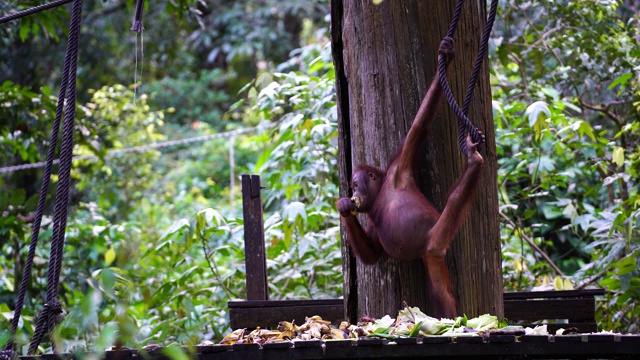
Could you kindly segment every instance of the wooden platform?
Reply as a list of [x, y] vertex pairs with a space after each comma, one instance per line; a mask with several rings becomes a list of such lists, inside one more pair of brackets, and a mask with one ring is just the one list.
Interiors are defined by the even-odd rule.
[[[640, 355], [640, 335], [625, 335], [527, 336], [498, 335], [488, 337], [462, 338], [432, 337], [403, 339], [392, 342], [382, 339], [311, 341], [288, 343], [277, 343], [261, 346], [257, 344], [219, 346], [205, 346], [193, 348], [192, 358], [200, 360], [213, 360], [324, 359], [378, 359], [389, 358], [412, 359], [433, 359], [437, 358], [454, 359], [613, 359], [638, 359]], [[170, 360], [164, 353], [162, 348], [149, 353], [130, 350], [122, 351], [108, 351], [105, 355], [106, 360], [137, 360], [141, 358], [159, 360]], [[55, 355], [45, 355], [37, 357], [22, 356], [22, 360], [51, 360], [60, 358]], [[74, 358], [69, 354], [62, 354], [62, 358]]]
[[[247, 299], [228, 302], [231, 329], [246, 328], [273, 328], [282, 320], [293, 321], [301, 325], [307, 316], [318, 315], [336, 325], [345, 318], [344, 305], [342, 299], [330, 299], [283, 301], [269, 300], [261, 194], [260, 176], [244, 174], [242, 178], [242, 187], [245, 236], [245, 255]], [[586, 333], [598, 331], [595, 319], [595, 296], [605, 294], [603, 289], [591, 290], [523, 292], [508, 292], [503, 294], [505, 318], [512, 324], [527, 326], [547, 322], [549, 331], [553, 334], [559, 328], [577, 328], [578, 332]], [[397, 314], [387, 314], [393, 317]]]
[[597, 332], [598, 328], [595, 319], [595, 296], [604, 295], [605, 291], [601, 289], [589, 289], [585, 290], [547, 291], [517, 292], [507, 292], [503, 294], [504, 308], [505, 317], [511, 325], [536, 326], [533, 324], [547, 323], [549, 332], [553, 333], [560, 328], [574, 328], [583, 333]]
[[[569, 291], [511, 292], [504, 293], [504, 313], [510, 324], [528, 326], [532, 327], [536, 324], [546, 323], [551, 334], [560, 328], [574, 328], [583, 333], [598, 332], [595, 320], [595, 296], [605, 294], [603, 289], [590, 289], [589, 290]], [[246, 328], [273, 328], [282, 320], [290, 321], [295, 320], [297, 324], [302, 324], [307, 316], [318, 315], [336, 325], [344, 319], [343, 299], [326, 299], [322, 300], [308, 300], [286, 301], [264, 300], [234, 301], [228, 302], [231, 329]], [[397, 314], [388, 314], [394, 316]]]

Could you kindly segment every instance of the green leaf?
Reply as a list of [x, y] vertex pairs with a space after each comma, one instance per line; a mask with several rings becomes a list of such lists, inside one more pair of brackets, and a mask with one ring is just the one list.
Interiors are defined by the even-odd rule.
[[563, 215], [567, 218], [572, 220], [573, 221], [578, 216], [578, 212], [574, 205], [571, 203], [569, 203], [565, 208], [563, 211]]
[[585, 135], [586, 134], [592, 141], [596, 141], [595, 135], [592, 126], [587, 122], [582, 120], [578, 120], [570, 126], [573, 131], [579, 132], [578, 133], [581, 137]]
[[291, 222], [295, 222], [299, 215], [305, 222], [307, 219], [307, 215], [305, 207], [303, 203], [295, 201], [288, 205], [283, 211], [282, 218]]
[[368, 337], [373, 336], [387, 335], [395, 327], [391, 326], [389, 327], [380, 327], [375, 329], [371, 334], [367, 335]]
[[409, 337], [417, 337], [419, 333], [423, 323], [423, 321], [421, 321], [414, 325], [409, 334]]
[[620, 280], [616, 277], [609, 277], [600, 281], [599, 285], [606, 288], [610, 290], [616, 290], [620, 288]]
[[114, 249], [113, 248], [109, 248], [106, 252], [104, 256], [105, 258], [105, 262], [107, 265], [111, 265], [116, 258], [116, 253]]
[[559, 218], [563, 216], [565, 212], [561, 210], [556, 206], [552, 204], [547, 203], [546, 205], [545, 203], [542, 209], [544, 215], [546, 219], [550, 220]]
[[241, 99], [233, 103], [229, 108], [229, 112], [233, 111], [241, 107], [245, 103], [245, 99]]
[[160, 238], [159, 240], [163, 240], [168, 237], [179, 232], [184, 229], [190, 227], [190, 223], [188, 219], [183, 218], [179, 220], [170, 226]]
[[217, 211], [211, 208], [207, 208], [198, 212], [197, 216], [201, 216], [205, 219], [207, 224], [213, 226], [218, 227], [226, 224], [226, 221], [224, 217]]
[[30, 32], [30, 28], [28, 25], [24, 25], [20, 27], [19, 34], [20, 38], [22, 42], [25, 42]]
[[619, 167], [623, 166], [624, 162], [624, 148], [615, 146], [612, 155], [612, 162], [618, 166]]
[[617, 262], [615, 266], [617, 275], [621, 276], [627, 274], [636, 270], [637, 268], [637, 258], [633, 256], [629, 256]]
[[624, 86], [631, 78], [632, 77], [632, 73], [627, 73], [622, 75], [616, 79], [608, 86], [608, 90], [610, 90], [616, 86], [616, 85], [620, 85]]
[[563, 289], [566, 290], [573, 290], [574, 288], [573, 284], [572, 283], [569, 279], [565, 278], [563, 281]]
[[22, 205], [25, 201], [26, 197], [26, 193], [25, 189], [21, 188], [15, 190], [11, 193], [10, 202], [11, 205], [15, 206]]
[[528, 123], [530, 127], [533, 127], [536, 133], [536, 139], [539, 139], [544, 128], [548, 128], [549, 124], [545, 121], [551, 116], [551, 112], [549, 108], [547, 103], [543, 101], [538, 101], [533, 103], [526, 109], [525, 114], [528, 118]]

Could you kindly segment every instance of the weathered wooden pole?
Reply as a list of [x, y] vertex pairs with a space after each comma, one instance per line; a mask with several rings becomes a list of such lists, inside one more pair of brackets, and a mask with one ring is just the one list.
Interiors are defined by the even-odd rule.
[[[367, 164], [384, 169], [409, 129], [422, 99], [437, 69], [437, 49], [447, 30], [456, 1], [387, 0], [378, 5], [369, 0], [331, 1], [332, 26], [331, 33], [336, 76], [339, 122], [339, 159], [341, 196], [349, 196], [349, 180], [355, 167], [360, 164]], [[494, 131], [487, 61], [485, 61], [470, 111], [470, 119], [487, 137], [481, 153], [485, 160], [482, 183], [463, 227], [448, 252], [447, 259], [459, 313], [474, 316], [488, 312], [502, 317], [502, 281], [496, 176], [497, 172]], [[384, 256], [373, 266], [365, 266], [354, 258], [343, 240], [344, 298], [346, 315], [353, 321], [362, 315], [379, 316], [396, 314], [404, 301], [429, 312], [424, 271], [421, 262], [403, 263]], [[444, 102], [434, 123], [431, 139], [426, 139], [419, 177], [421, 190], [439, 210], [443, 209], [450, 187], [454, 184], [464, 168], [465, 160], [457, 145], [457, 120]], [[486, 17], [486, 0], [467, 1], [456, 35], [456, 56], [448, 72], [453, 93], [461, 103], [473, 67]]]

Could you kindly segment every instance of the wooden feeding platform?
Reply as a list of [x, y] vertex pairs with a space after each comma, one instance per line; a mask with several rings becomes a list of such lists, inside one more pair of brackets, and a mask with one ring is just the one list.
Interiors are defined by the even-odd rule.
[[[299, 324], [303, 323], [307, 316], [318, 315], [336, 325], [345, 319], [343, 299], [289, 300], [269, 300], [266, 261], [260, 178], [256, 175], [242, 175], [243, 208], [245, 232], [245, 255], [247, 300], [228, 301], [231, 329], [245, 328], [250, 329], [258, 327], [275, 326], [282, 320], [295, 321]], [[595, 319], [595, 296], [605, 294], [603, 289], [588, 289], [590, 290], [568, 291], [508, 292], [503, 294], [504, 304], [504, 314], [511, 324], [530, 326], [545, 321], [551, 334], [560, 328], [575, 328], [584, 333], [594, 332], [598, 331]]]
[[[503, 294], [505, 316], [511, 324], [530, 326], [545, 323], [550, 334], [554, 334], [558, 328], [575, 328], [578, 334], [560, 335], [526, 335], [518, 336], [503, 332], [486, 333], [482, 336], [468, 337], [426, 336], [393, 339], [367, 338], [344, 340], [327, 340], [289, 341], [260, 344], [256, 343], [225, 345], [197, 346], [183, 349], [191, 358], [200, 360], [307, 359], [384, 359], [388, 358], [411, 359], [621, 359], [640, 359], [640, 335], [590, 334], [598, 331], [595, 319], [595, 296], [605, 294], [602, 289], [571, 291], [507, 292]], [[266, 266], [266, 259], [259, 177], [254, 175], [242, 175], [243, 206], [245, 227], [245, 251], [247, 300], [228, 301], [231, 328], [252, 330], [258, 327], [276, 327], [281, 320], [294, 321], [299, 324], [304, 323], [306, 317], [317, 315], [337, 326], [345, 317], [343, 299], [291, 300], [269, 300]], [[103, 357], [107, 360], [172, 360], [161, 346], [152, 350], [132, 350], [106, 351]], [[22, 356], [21, 360], [83, 359], [83, 355], [65, 354], [56, 355]]]
[[[525, 336], [501, 335], [482, 337], [453, 338], [445, 337], [431, 337], [398, 339], [394, 341], [383, 339], [339, 340], [318, 340], [274, 343], [262, 345], [256, 344], [200, 346], [190, 349], [183, 350], [191, 354], [191, 358], [201, 360], [238, 360], [327, 359], [384, 359], [388, 358], [409, 359], [520, 359], [626, 359], [630, 360], [640, 358], [640, 335], [599, 335], [538, 336]], [[171, 360], [161, 348], [149, 352], [131, 350], [107, 351], [103, 357], [107, 360], [138, 360], [142, 359]], [[75, 358], [73, 354], [22, 356], [22, 360], [82, 359], [81, 355]]]

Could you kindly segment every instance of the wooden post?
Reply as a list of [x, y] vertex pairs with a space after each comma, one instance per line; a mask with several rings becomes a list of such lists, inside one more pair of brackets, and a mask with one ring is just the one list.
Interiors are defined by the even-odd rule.
[[257, 175], [242, 174], [242, 181], [243, 208], [244, 220], [245, 256], [246, 274], [246, 296], [247, 300], [268, 300], [269, 297], [268, 292], [266, 262], [266, 257], [263, 222], [263, 216], [260, 189], [260, 177]]
[[343, 299], [289, 300], [272, 301], [268, 299], [268, 288], [266, 268], [266, 258], [263, 223], [263, 217], [260, 193], [260, 176], [242, 174], [242, 183], [244, 226], [247, 300], [228, 301], [230, 325], [232, 329], [261, 327], [266, 328], [274, 327], [282, 320], [294, 321], [298, 324], [302, 324], [307, 316], [317, 315], [338, 325], [343, 319]]

